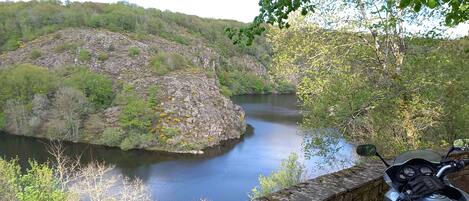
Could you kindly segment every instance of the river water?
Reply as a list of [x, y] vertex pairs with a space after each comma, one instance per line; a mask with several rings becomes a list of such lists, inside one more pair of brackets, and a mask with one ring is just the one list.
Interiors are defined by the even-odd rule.
[[[153, 198], [162, 201], [186, 201], [204, 199], [218, 201], [237, 201], [248, 200], [248, 194], [253, 187], [257, 185], [259, 174], [267, 175], [278, 168], [282, 159], [286, 159], [292, 151], [298, 153], [308, 172], [308, 177], [315, 177], [342, 169], [344, 165], [335, 165], [325, 168], [318, 168], [317, 164], [322, 161], [323, 157], [313, 157], [307, 160], [303, 158], [302, 144], [303, 138], [298, 131], [298, 124], [301, 120], [301, 116], [298, 110], [296, 97], [292, 95], [252, 95], [248, 96], [236, 96], [232, 100], [243, 107], [246, 113], [248, 126], [247, 132], [243, 138], [237, 141], [227, 142], [223, 146], [211, 149], [203, 156], [174, 155], [170, 154], [141, 151], [130, 151], [126, 152], [113, 148], [81, 144], [67, 144], [67, 152], [71, 155], [81, 154], [84, 163], [93, 160], [103, 161], [116, 166], [116, 173], [131, 177], [140, 177], [150, 188]], [[29, 157], [41, 162], [46, 161], [49, 157], [45, 149], [46, 141], [37, 139], [0, 134], [0, 155], [7, 158], [16, 157], [20, 158], [20, 163], [25, 164]], [[343, 147], [334, 155], [338, 160], [347, 161], [345, 166], [349, 166], [354, 162], [356, 157], [350, 144], [340, 141], [338, 146]]]

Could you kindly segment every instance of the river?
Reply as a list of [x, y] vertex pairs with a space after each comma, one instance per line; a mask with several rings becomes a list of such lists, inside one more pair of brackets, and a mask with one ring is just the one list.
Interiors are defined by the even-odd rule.
[[[287, 158], [290, 153], [295, 152], [302, 156], [302, 145], [303, 137], [298, 134], [298, 123], [302, 120], [298, 109], [296, 97], [292, 95], [251, 95], [233, 97], [233, 101], [243, 107], [246, 113], [248, 126], [247, 132], [243, 138], [237, 141], [227, 142], [223, 146], [211, 149], [203, 156], [174, 155], [170, 154], [141, 151], [130, 151], [126, 152], [113, 148], [81, 144], [67, 144], [67, 153], [73, 155], [82, 154], [83, 163], [92, 160], [99, 160], [116, 166], [116, 174], [141, 178], [150, 188], [153, 198], [162, 201], [188, 201], [203, 198], [216, 201], [233, 201], [248, 200], [248, 194], [253, 187], [257, 185], [259, 174], [267, 175], [278, 168], [282, 159]], [[24, 137], [0, 134], [0, 156], [7, 158], [18, 157], [24, 165], [29, 157], [41, 162], [46, 161], [48, 157], [43, 140]], [[314, 177], [342, 169], [342, 165], [325, 168], [317, 168], [316, 163], [323, 161], [322, 157], [313, 157], [308, 160], [301, 158], [308, 171], [308, 177]], [[342, 141], [338, 144], [343, 148], [334, 156], [339, 160], [348, 161], [348, 165], [352, 164], [356, 158], [352, 146]]]

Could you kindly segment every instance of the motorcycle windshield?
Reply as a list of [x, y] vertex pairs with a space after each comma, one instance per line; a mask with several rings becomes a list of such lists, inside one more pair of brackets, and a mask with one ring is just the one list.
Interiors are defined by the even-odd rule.
[[430, 162], [435, 163], [440, 163], [442, 156], [436, 152], [435, 152], [431, 150], [416, 150], [412, 151], [406, 152], [402, 154], [395, 158], [394, 163], [395, 165], [402, 164], [412, 159], [423, 159]]

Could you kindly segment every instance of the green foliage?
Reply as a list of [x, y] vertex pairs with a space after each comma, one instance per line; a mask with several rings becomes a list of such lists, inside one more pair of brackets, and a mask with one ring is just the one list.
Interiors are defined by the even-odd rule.
[[[124, 32], [133, 36], [140, 38], [156, 35], [171, 41], [187, 45], [203, 42], [224, 56], [235, 56], [241, 53], [248, 53], [261, 60], [268, 52], [266, 43], [262, 39], [254, 41], [254, 44], [260, 44], [260, 46], [246, 47], [239, 47], [232, 44], [223, 31], [225, 27], [241, 27], [241, 23], [230, 20], [214, 20], [154, 9], [147, 9], [131, 4], [122, 2], [111, 4], [92, 3], [88, 2], [84, 3], [74, 2], [67, 5], [49, 1], [32, 1], [28, 2], [1, 2], [0, 12], [0, 51], [13, 50], [19, 47], [25, 42], [32, 40], [42, 35], [61, 29], [69, 27], [82, 27], [103, 28], [118, 32]], [[64, 44], [56, 47], [56, 53], [75, 50], [79, 47], [74, 44]]]
[[[119, 146], [123, 140], [125, 136], [125, 135], [124, 131], [120, 128], [116, 127], [112, 127], [110, 128], [106, 128], [103, 133], [99, 141], [101, 141], [98, 143], [103, 144], [109, 146]], [[124, 146], [127, 147], [129, 146]]]
[[92, 103], [98, 108], [103, 109], [109, 106], [112, 102], [115, 96], [113, 88], [113, 81], [106, 77], [106, 76], [95, 73], [85, 67], [68, 67], [65, 71], [60, 73], [64, 74], [65, 79], [64, 82], [65, 85], [81, 90]]
[[151, 86], [148, 91], [149, 91], [149, 95], [148, 93], [149, 98], [147, 99], [149, 99], [149, 103], [150, 107], [154, 108], [158, 107], [159, 102], [157, 96], [158, 96], [159, 88], [158, 86]]
[[0, 112], [0, 130], [3, 129], [4, 129], [6, 122], [5, 114], [2, 112]]
[[233, 96], [233, 92], [226, 86], [222, 85], [221, 84], [220, 89], [221, 94], [227, 97], [229, 97]]
[[402, 9], [409, 8], [417, 13], [422, 11], [422, 7], [427, 7], [434, 10], [441, 10], [445, 16], [445, 24], [448, 26], [455, 26], [461, 23], [463, 23], [469, 20], [469, 5], [467, 1], [457, 1], [445, 0], [441, 1], [437, 0], [429, 0], [425, 1], [415, 0], [401, 0], [398, 6]]
[[32, 65], [26, 64], [20, 65], [1, 70], [0, 71], [0, 92], [0, 106], [3, 106], [8, 99], [17, 100], [25, 102], [30, 102], [35, 94], [41, 94], [45, 95], [47, 94], [56, 88], [56, 77], [47, 70], [47, 69]]
[[75, 52], [78, 48], [80, 46], [76, 43], [64, 43], [59, 45], [54, 48], [54, 52], [59, 53], [68, 52], [75, 53]]
[[143, 133], [148, 133], [151, 128], [154, 117], [151, 110], [149, 105], [146, 101], [136, 97], [128, 101], [126, 105], [122, 109], [121, 113], [119, 117], [119, 122], [123, 129], [129, 131], [133, 131]]
[[78, 59], [83, 62], [85, 61], [89, 61], [91, 58], [91, 54], [88, 50], [84, 49], [79, 49]]
[[275, 88], [279, 93], [286, 94], [291, 93], [295, 93], [296, 89], [296, 87], [295, 85], [290, 83], [286, 81], [279, 81], [275, 84], [277, 84]]
[[272, 193], [281, 189], [289, 187], [301, 182], [302, 178], [303, 179], [305, 172], [304, 164], [303, 166], [298, 160], [298, 156], [294, 153], [289, 155], [288, 160], [283, 160], [280, 167], [277, 171], [273, 173], [269, 176], [259, 176], [259, 180], [260, 186], [253, 188], [249, 196], [253, 200], [260, 197], [266, 196]]
[[21, 173], [20, 168], [16, 160], [8, 161], [0, 158], [0, 193], [3, 198], [8, 198], [12, 200], [17, 199], [21, 201], [60, 201], [67, 200], [68, 194], [60, 188], [58, 180], [54, 176], [53, 170], [46, 164], [39, 164], [33, 161], [29, 161], [30, 168], [27, 169], [26, 173]]
[[[266, 23], [272, 25], [277, 26], [281, 29], [290, 27], [289, 18], [293, 12], [297, 12], [304, 16], [310, 13], [317, 12], [317, 7], [320, 7], [321, 1], [306, 0], [286, 1], [269, 1], [259, 0], [260, 12], [249, 25], [242, 28], [227, 27], [225, 31], [234, 44], [240, 44], [251, 45], [256, 35], [259, 36], [266, 30], [264, 26]], [[445, 24], [448, 26], [454, 26], [466, 22], [469, 18], [469, 6], [466, 0], [458, 1], [460, 0], [446, 0], [442, 1], [434, 0], [423, 1], [419, 0], [400, 0], [398, 8], [401, 10], [410, 7], [410, 11], [416, 13], [417, 15], [423, 12], [422, 6], [428, 7], [429, 10], [439, 10], [445, 18]], [[358, 1], [363, 3], [363, 5], [374, 5], [372, 6], [383, 5], [378, 12], [394, 10], [390, 6], [394, 7], [395, 1], [386, 1], [383, 3], [378, 3], [375, 1]], [[345, 6], [358, 7], [358, 5], [350, 4], [346, 1]], [[434, 18], [425, 18], [425, 20], [434, 20]]]
[[17, 160], [13, 160], [9, 161], [0, 158], [0, 195], [2, 195], [2, 199], [7, 200], [17, 200], [16, 195], [17, 193], [20, 189], [20, 185], [19, 176], [21, 173], [21, 169], [17, 162]]
[[179, 54], [175, 53], [158, 52], [155, 56], [152, 57], [150, 62], [151, 66], [151, 69], [158, 75], [164, 75], [172, 71], [176, 70], [183, 69], [192, 65], [189, 61]]
[[[311, 24], [302, 23], [291, 18], [292, 28], [284, 30], [274, 29], [267, 36], [273, 43], [274, 56], [271, 70], [276, 78], [288, 78], [292, 75], [302, 75], [296, 92], [303, 104], [302, 108], [304, 116], [302, 126], [305, 130], [313, 132], [319, 129], [334, 128], [338, 134], [333, 136], [357, 142], [366, 142], [375, 143], [388, 155], [395, 155], [407, 150], [413, 149], [444, 146], [456, 138], [466, 138], [469, 112], [465, 103], [469, 96], [468, 85], [469, 70], [463, 67], [468, 54], [465, 50], [469, 45], [466, 39], [454, 40], [406, 39], [406, 54], [399, 57], [390, 57], [385, 66], [373, 59], [379, 53], [366, 43], [360, 43], [362, 37], [366, 36], [338, 31], [327, 31]], [[306, 150], [310, 155], [325, 147], [322, 143], [333, 143], [337, 140], [320, 140], [325, 136], [315, 135], [306, 145]], [[402, 64], [391, 63], [397, 58], [405, 58]]]
[[222, 93], [227, 95], [232, 94], [232, 95], [249, 94], [259, 94], [272, 93], [273, 89], [270, 83], [259, 77], [253, 74], [247, 72], [235, 71], [227, 72], [223, 71], [218, 73], [219, 82], [222, 86]]
[[125, 139], [123, 139], [120, 145], [121, 149], [126, 150], [132, 149], [138, 146], [142, 146], [149, 143], [153, 140], [152, 129], [153, 126], [157, 120], [157, 115], [156, 111], [152, 107], [152, 103], [141, 98], [134, 90], [132, 86], [128, 85], [124, 85], [123, 89], [120, 94], [116, 97], [116, 104], [121, 105], [122, 109], [119, 116], [119, 126], [125, 131], [126, 135]]
[[140, 53], [140, 49], [137, 47], [130, 47], [128, 50], [128, 56], [133, 57], [135, 57], [139, 55]]
[[138, 147], [142, 147], [146, 144], [150, 142], [151, 142], [151, 136], [150, 134], [146, 134], [130, 132], [126, 138], [121, 142], [120, 147], [123, 150], [128, 150], [133, 149]]
[[99, 61], [105, 61], [109, 59], [109, 55], [108, 54], [104, 52], [100, 52], [97, 57]]
[[41, 53], [38, 49], [33, 49], [30, 54], [30, 59], [35, 60], [41, 57], [42, 54]]
[[52, 169], [46, 164], [39, 164], [33, 161], [30, 161], [31, 168], [28, 169], [26, 174], [20, 176], [20, 185], [22, 190], [17, 194], [18, 200], [29, 201], [61, 201], [67, 199], [67, 193], [61, 190], [59, 184], [58, 180], [54, 177], [54, 173]]

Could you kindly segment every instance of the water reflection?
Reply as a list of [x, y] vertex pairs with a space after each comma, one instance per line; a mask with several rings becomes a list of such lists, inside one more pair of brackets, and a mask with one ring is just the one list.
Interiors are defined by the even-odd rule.
[[[314, 166], [318, 163], [325, 161], [323, 157], [314, 156], [305, 161], [302, 149], [303, 136], [298, 135], [298, 124], [301, 120], [301, 116], [298, 111], [295, 96], [283, 95], [255, 96], [240, 96], [232, 99], [246, 110], [247, 121], [250, 126], [245, 136], [239, 140], [226, 142], [223, 146], [206, 150], [206, 154], [200, 156], [182, 155], [141, 151], [134, 151], [124, 152], [117, 149], [81, 144], [68, 144], [67, 148], [69, 155], [83, 154], [82, 159], [86, 162], [94, 159], [116, 165], [117, 171], [127, 176], [141, 178], [151, 189], [153, 197], [163, 201], [196, 200], [207, 198], [211, 200], [237, 201], [248, 199], [247, 194], [257, 183], [259, 174], [267, 175], [278, 168], [281, 160], [287, 158], [291, 152], [296, 152], [300, 155], [312, 177], [338, 170], [343, 167], [334, 166], [327, 168], [319, 169]], [[13, 157], [17, 156], [24, 163], [29, 157], [41, 161], [46, 161], [48, 157], [43, 140], [7, 135], [0, 135], [0, 156]], [[343, 148], [334, 156], [339, 160], [354, 161], [353, 147], [342, 140], [338, 144]]]

